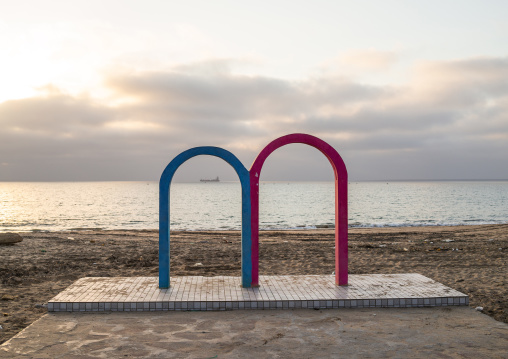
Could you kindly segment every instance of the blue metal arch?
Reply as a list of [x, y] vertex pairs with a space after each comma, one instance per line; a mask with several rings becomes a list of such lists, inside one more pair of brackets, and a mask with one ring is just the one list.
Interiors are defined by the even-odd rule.
[[202, 146], [189, 149], [181, 153], [170, 162], [162, 173], [159, 184], [159, 288], [169, 288], [170, 283], [170, 186], [174, 175], [179, 166], [191, 158], [200, 155], [209, 155], [218, 157], [224, 160], [232, 166], [238, 175], [240, 180], [242, 191], [242, 251], [241, 255], [242, 283], [242, 287], [250, 287], [252, 282], [251, 236], [251, 214], [250, 181], [249, 171], [244, 166], [235, 155], [228, 151], [219, 147], [207, 146]]

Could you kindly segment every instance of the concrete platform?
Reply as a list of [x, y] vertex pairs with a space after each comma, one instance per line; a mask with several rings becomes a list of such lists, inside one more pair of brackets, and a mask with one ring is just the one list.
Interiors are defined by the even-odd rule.
[[212, 277], [190, 276], [171, 278], [171, 289], [158, 289], [158, 277], [94, 277], [81, 278], [47, 303], [49, 312], [150, 311], [193, 311], [255, 309], [289, 309], [302, 308], [325, 309], [350, 308], [459, 306], [469, 304], [468, 296], [421, 275], [417, 274], [369, 274], [367, 275], [349, 275], [349, 286], [335, 286], [334, 275], [260, 276], [260, 288], [241, 288], [241, 277]]
[[251, 358], [255, 359], [294, 358], [508, 358], [508, 324], [499, 322], [467, 306], [424, 308], [379, 308], [308, 310], [253, 310], [192, 312], [188, 311], [144, 312], [69, 312], [49, 313], [0, 346], [0, 358], [49, 358], [53, 359], [116, 358]]

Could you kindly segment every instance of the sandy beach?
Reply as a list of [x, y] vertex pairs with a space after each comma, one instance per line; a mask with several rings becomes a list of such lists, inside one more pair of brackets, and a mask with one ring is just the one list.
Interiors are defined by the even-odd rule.
[[[0, 326], [0, 343], [4, 342], [46, 313], [45, 303], [77, 279], [86, 276], [158, 276], [158, 234], [157, 230], [135, 231], [73, 230], [74, 231], [23, 233], [23, 242], [7, 246], [0, 246]], [[473, 226], [389, 228], [355, 228], [349, 230], [349, 271], [353, 274], [376, 273], [419, 273], [469, 295], [471, 307], [483, 307], [482, 312], [501, 322], [508, 323], [508, 255], [508, 224]], [[331, 274], [334, 270], [334, 230], [314, 230], [310, 231], [263, 231], [260, 235], [260, 273], [277, 275], [292, 274]], [[221, 275], [240, 276], [240, 233], [236, 231], [174, 232], [171, 237], [171, 255], [172, 275], [199, 275], [208, 276]]]

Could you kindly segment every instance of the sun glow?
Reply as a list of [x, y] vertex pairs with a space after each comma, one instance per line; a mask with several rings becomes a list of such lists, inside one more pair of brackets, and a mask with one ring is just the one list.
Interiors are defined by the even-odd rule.
[[0, 28], [0, 56], [2, 63], [0, 70], [0, 102], [34, 96], [40, 92], [39, 88], [52, 84], [58, 86], [64, 85], [70, 92], [78, 89], [77, 83], [81, 83], [82, 79], [89, 78], [93, 70], [76, 63], [75, 59], [65, 56], [65, 52], [70, 52], [70, 47], [66, 48], [64, 36], [59, 30], [59, 26], [52, 27], [43, 25], [35, 25], [21, 29], [22, 25], [17, 25], [19, 32], [15, 31], [16, 25], [7, 27], [4, 23]]

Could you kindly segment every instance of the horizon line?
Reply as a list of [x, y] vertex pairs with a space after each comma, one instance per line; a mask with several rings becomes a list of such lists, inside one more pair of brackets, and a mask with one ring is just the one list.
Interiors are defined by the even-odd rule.
[[[360, 180], [348, 179], [348, 183], [359, 182], [476, 182], [485, 182], [508, 181], [508, 177], [507, 179], [362, 179]], [[0, 183], [69, 183], [73, 182], [77, 183], [84, 182], [159, 182], [159, 180], [0, 180]], [[334, 182], [334, 180], [262, 180], [259, 182], [278, 182], [282, 183], [289, 182]], [[194, 181], [176, 181], [173, 183], [201, 183], [199, 179]], [[223, 180], [217, 183], [234, 183], [239, 182], [239, 180]]]

